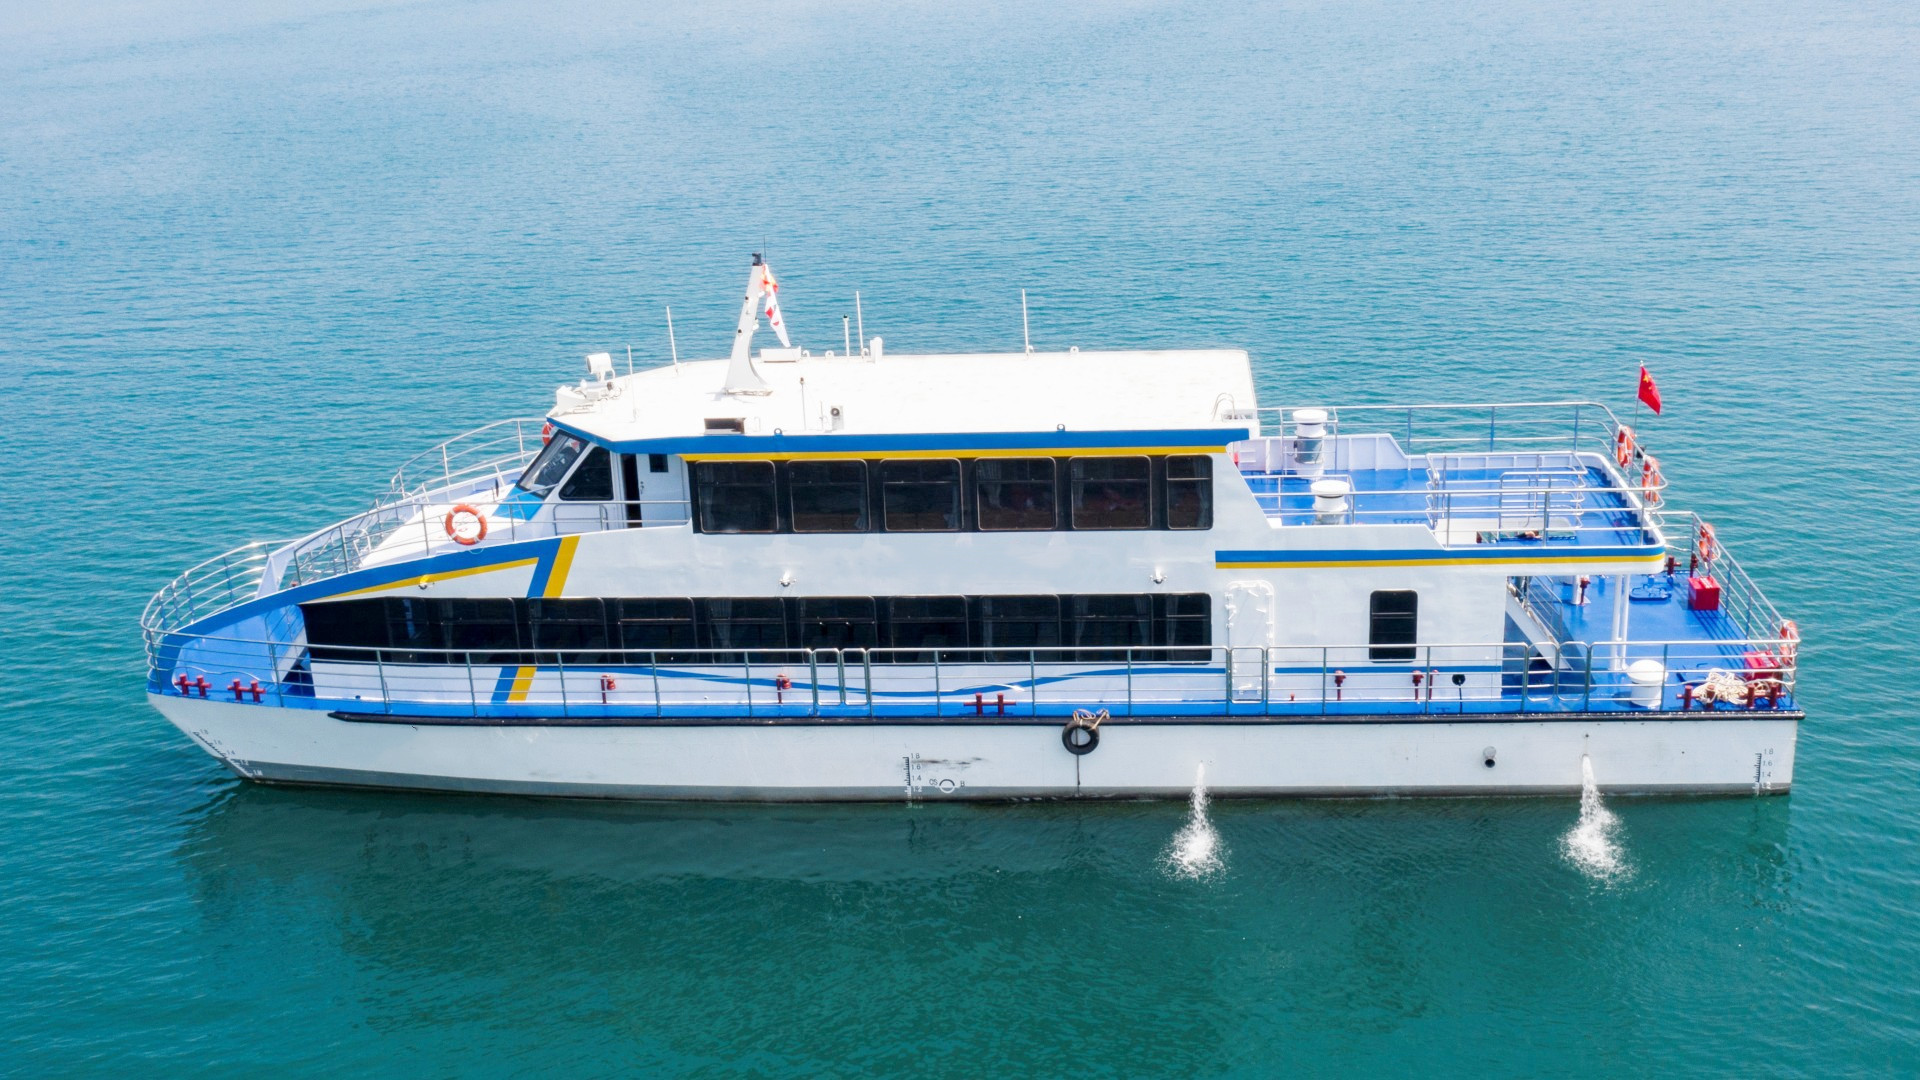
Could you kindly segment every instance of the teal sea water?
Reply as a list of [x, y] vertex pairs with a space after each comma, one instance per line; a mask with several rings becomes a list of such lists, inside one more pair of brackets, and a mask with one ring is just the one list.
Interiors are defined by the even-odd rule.
[[[0, 503], [0, 1065], [10, 1075], [1357, 1075], [1915, 1075], [1920, 1065], [1920, 763], [1914, 635], [1920, 630], [1920, 10], [1897, 2], [1056, 5], [321, 3], [20, 5], [0, 12]], [[1191, 878], [1166, 859], [1189, 810], [1180, 804], [794, 807], [623, 805], [248, 788], [145, 706], [137, 617], [144, 599], [184, 566], [247, 539], [291, 534], [363, 508], [402, 458], [481, 421], [542, 410], [590, 349], [664, 360], [668, 303], [685, 353], [715, 355], [727, 344], [747, 254], [768, 250], [799, 343], [834, 348], [854, 290], [891, 351], [1019, 347], [1019, 288], [1029, 289], [1039, 346], [1237, 345], [1252, 352], [1268, 404], [1599, 397], [1624, 409], [1645, 360], [1671, 407], [1643, 428], [1683, 503], [1701, 510], [1806, 632], [1797, 786], [1789, 798], [1611, 800], [1622, 871], [1595, 878], [1563, 854], [1575, 800], [1216, 803], [1219, 870]]]

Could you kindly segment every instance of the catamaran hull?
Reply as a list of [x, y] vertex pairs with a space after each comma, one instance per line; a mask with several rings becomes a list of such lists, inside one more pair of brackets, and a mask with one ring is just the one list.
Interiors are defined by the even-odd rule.
[[385, 718], [346, 718], [321, 711], [154, 695], [151, 700], [176, 726], [243, 778], [262, 782], [594, 798], [780, 801], [1186, 796], [1202, 763], [1210, 791], [1221, 797], [1563, 795], [1581, 791], [1581, 755], [1590, 755], [1599, 786], [1609, 793], [1784, 793], [1791, 785], [1799, 714], [1792, 712], [1571, 716], [1490, 721], [1375, 717], [1325, 720], [1114, 718], [1100, 725], [1098, 746], [1081, 756], [1064, 749], [1060, 723], [1048, 721], [712, 721], [633, 724], [417, 724]]

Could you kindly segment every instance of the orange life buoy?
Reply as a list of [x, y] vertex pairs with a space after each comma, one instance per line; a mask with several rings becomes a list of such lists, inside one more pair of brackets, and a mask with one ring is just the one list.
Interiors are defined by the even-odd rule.
[[[485, 538], [488, 530], [487, 519], [478, 509], [469, 504], [463, 503], [455, 505], [446, 515], [443, 522], [443, 528], [447, 536], [455, 542], [464, 546], [472, 546]], [[463, 514], [469, 516], [475, 524], [474, 531], [470, 536], [456, 527], [456, 518]]]
[[549, 443], [555, 431], [554, 425], [549, 421], [545, 421], [540, 434], [541, 442], [544, 444]]
[[1633, 458], [1637, 444], [1632, 428], [1626, 425], [1620, 425], [1618, 431], [1616, 439], [1616, 463], [1623, 469], [1629, 465]]
[[1664, 479], [1657, 460], [1651, 455], [1645, 455], [1641, 479], [1644, 502], [1651, 507], [1660, 505], [1662, 499], [1661, 490], [1664, 486]]
[[1778, 633], [1781, 642], [1780, 659], [1783, 665], [1789, 668], [1795, 666], [1797, 659], [1797, 651], [1801, 636], [1796, 623], [1792, 620], [1784, 620], [1780, 625]]
[[1699, 523], [1696, 535], [1695, 554], [1699, 562], [1703, 564], [1711, 562], [1717, 555], [1717, 541], [1713, 526], [1703, 521]]

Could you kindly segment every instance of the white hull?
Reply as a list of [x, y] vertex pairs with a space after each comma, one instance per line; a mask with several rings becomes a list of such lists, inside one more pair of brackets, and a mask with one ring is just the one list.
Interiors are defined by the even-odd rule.
[[1601, 789], [1617, 793], [1780, 793], [1791, 787], [1798, 713], [1746, 713], [1469, 720], [1367, 718], [1326, 721], [1109, 720], [1101, 725], [1099, 747], [1080, 757], [1064, 749], [1059, 722], [772, 722], [757, 720], [625, 726], [413, 724], [341, 720], [319, 711], [154, 695], [149, 698], [173, 723], [244, 778], [258, 781], [603, 798], [794, 801], [1088, 797], [1185, 797], [1201, 764], [1217, 797], [1574, 794], [1581, 790], [1581, 756], [1589, 754]]

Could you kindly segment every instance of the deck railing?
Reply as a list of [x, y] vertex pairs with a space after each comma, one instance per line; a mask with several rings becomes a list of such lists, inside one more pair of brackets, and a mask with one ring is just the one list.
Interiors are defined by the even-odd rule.
[[[482, 513], [507, 494], [483, 478], [468, 484], [477, 484], [479, 490], [441, 489], [419, 498], [370, 510], [302, 539], [273, 556], [276, 588], [288, 588], [349, 573], [371, 564], [465, 549], [448, 529], [446, 517], [454, 503], [480, 501]], [[689, 522], [689, 503], [684, 499], [557, 503], [538, 520], [525, 520], [511, 512], [486, 514], [486, 543], [497, 544], [629, 528], [680, 526]]]
[[1327, 438], [1346, 434], [1391, 434], [1408, 455], [1470, 451], [1493, 452], [1509, 448], [1546, 449], [1613, 454], [1621, 424], [1607, 406], [1591, 401], [1552, 401], [1547, 402], [1393, 405], [1291, 406], [1256, 409], [1262, 436], [1290, 435], [1291, 417], [1296, 408], [1316, 407], [1328, 412]]
[[273, 552], [285, 547], [291, 541], [261, 541], [246, 544], [198, 564], [179, 575], [151, 597], [142, 614], [141, 627], [149, 636], [177, 629], [251, 598], [257, 594]]
[[[1795, 672], [1786, 642], [1567, 642], [1552, 648], [1519, 643], [1411, 646], [1384, 658], [1374, 646], [1223, 647], [1106, 649], [807, 649], [711, 650], [538, 649], [530, 650], [353, 649], [330, 647], [280, 680], [272, 667], [286, 643], [175, 636], [164, 642], [173, 664], [154, 668], [152, 688], [162, 693], [428, 720], [540, 718], [586, 721], [654, 717], [1059, 717], [1081, 709], [1107, 709], [1112, 716], [1319, 716], [1409, 714], [1426, 716], [1671, 710], [1708, 707], [1701, 686], [1743, 689], [1715, 708], [1792, 708]], [[1659, 664], [1651, 683], [1638, 683], [1626, 665], [1643, 660]], [[1753, 667], [1745, 653], [1786, 657], [1773, 666]]]
[[506, 419], [457, 435], [405, 461], [393, 476], [385, 502], [406, 501], [477, 479], [502, 482], [501, 487], [512, 484], [542, 447], [543, 417]]

